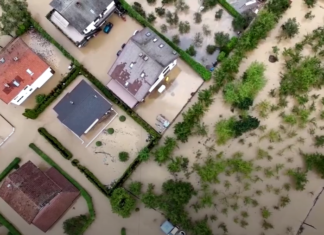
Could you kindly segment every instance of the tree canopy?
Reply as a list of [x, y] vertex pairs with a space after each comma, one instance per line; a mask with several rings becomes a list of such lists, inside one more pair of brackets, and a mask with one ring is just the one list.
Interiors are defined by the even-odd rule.
[[70, 235], [82, 234], [84, 232], [83, 230], [87, 223], [88, 223], [89, 219], [88, 215], [78, 215], [80, 216], [73, 217], [66, 220], [63, 224], [64, 233]]
[[118, 214], [124, 218], [126, 218], [130, 217], [131, 214], [134, 209], [135, 209], [136, 205], [136, 200], [128, 193], [122, 188], [118, 188], [114, 190], [110, 199], [112, 210], [113, 212]]

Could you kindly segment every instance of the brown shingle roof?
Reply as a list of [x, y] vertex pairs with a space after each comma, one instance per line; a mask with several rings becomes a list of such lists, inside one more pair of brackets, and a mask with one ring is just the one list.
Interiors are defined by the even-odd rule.
[[14, 172], [10, 174], [0, 188], [0, 196], [7, 203], [23, 218], [30, 224], [36, 215], [37, 215], [38, 211], [54, 198], [62, 189], [55, 183], [30, 161], [29, 161]]
[[[37, 55], [25, 44], [21, 38], [17, 38], [4, 48], [0, 51], [0, 99], [6, 103], [10, 103], [10, 101], [14, 98], [28, 85], [33, 84], [42, 73], [50, 66]], [[21, 84], [17, 88], [13, 83], [14, 79]], [[28, 68], [33, 74], [32, 76], [26, 72]], [[19, 59], [16, 62], [14, 59], [15, 57]], [[9, 85], [9, 87], [5, 86]]]

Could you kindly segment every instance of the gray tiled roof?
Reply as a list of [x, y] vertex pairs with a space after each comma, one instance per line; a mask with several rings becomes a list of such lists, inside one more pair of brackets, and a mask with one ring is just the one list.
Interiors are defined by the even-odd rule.
[[[178, 54], [175, 54], [173, 49], [154, 33], [149, 28], [145, 28], [132, 37], [130, 39], [113, 65], [108, 73], [116, 81], [126, 90], [135, 97], [137, 101], [141, 101], [146, 95], [153, 84], [154, 84], [165, 67], [178, 58]], [[152, 41], [156, 38], [156, 42]], [[163, 43], [163, 47], [159, 46]]]
[[[86, 82], [83, 79], [73, 90], [73, 91], [65, 95], [62, 99], [54, 108], [55, 111], [58, 115], [58, 119], [77, 135], [82, 136], [87, 129], [91, 126], [96, 119], [100, 119], [105, 113], [111, 109], [112, 105], [105, 99], [94, 89]], [[72, 105], [71, 100], [73, 103]]]
[[63, 16], [76, 30], [82, 34], [84, 29], [99, 16], [99, 14], [103, 13], [107, 7], [114, 0], [53, 0], [50, 4], [53, 8]]

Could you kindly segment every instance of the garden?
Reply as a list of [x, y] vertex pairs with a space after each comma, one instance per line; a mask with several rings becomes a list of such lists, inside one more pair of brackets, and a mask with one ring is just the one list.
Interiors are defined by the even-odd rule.
[[[323, 32], [320, 6], [308, 6], [309, 1], [293, 2], [290, 8], [288, 0], [279, 3], [270, 3], [251, 26], [251, 30], [242, 35], [234, 52], [214, 73], [215, 84], [209, 88], [204, 87], [193, 101], [193, 105], [187, 108], [174, 126], [174, 130], [169, 129], [159, 146], [152, 151], [150, 161], [139, 166], [124, 186], [141, 200], [145, 207], [157, 209], [174, 223], [193, 234], [294, 234], [304, 230], [308, 212], [316, 205], [317, 196], [321, 196], [324, 168], [323, 153], [324, 137], [321, 133], [324, 128], [324, 115], [322, 110], [324, 98], [320, 89], [323, 84], [323, 66], [321, 62], [323, 46]], [[243, 58], [248, 51], [248, 58]]]

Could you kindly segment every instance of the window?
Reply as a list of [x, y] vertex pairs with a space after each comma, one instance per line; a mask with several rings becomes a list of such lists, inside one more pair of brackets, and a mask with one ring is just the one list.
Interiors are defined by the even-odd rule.
[[134, 65], [134, 63], [131, 63], [129, 66], [131, 69]]
[[141, 76], [142, 79], [145, 75], [145, 73], [143, 71], [140, 76]]
[[159, 47], [162, 48], [164, 47], [164, 44], [160, 44]]
[[154, 43], [158, 41], [157, 40], [159, 39], [155, 38], [153, 40]]
[[27, 69], [26, 72], [30, 75], [32, 76], [34, 73], [29, 69]]
[[147, 32], [146, 35], [148, 37], [152, 34], [149, 32]]

